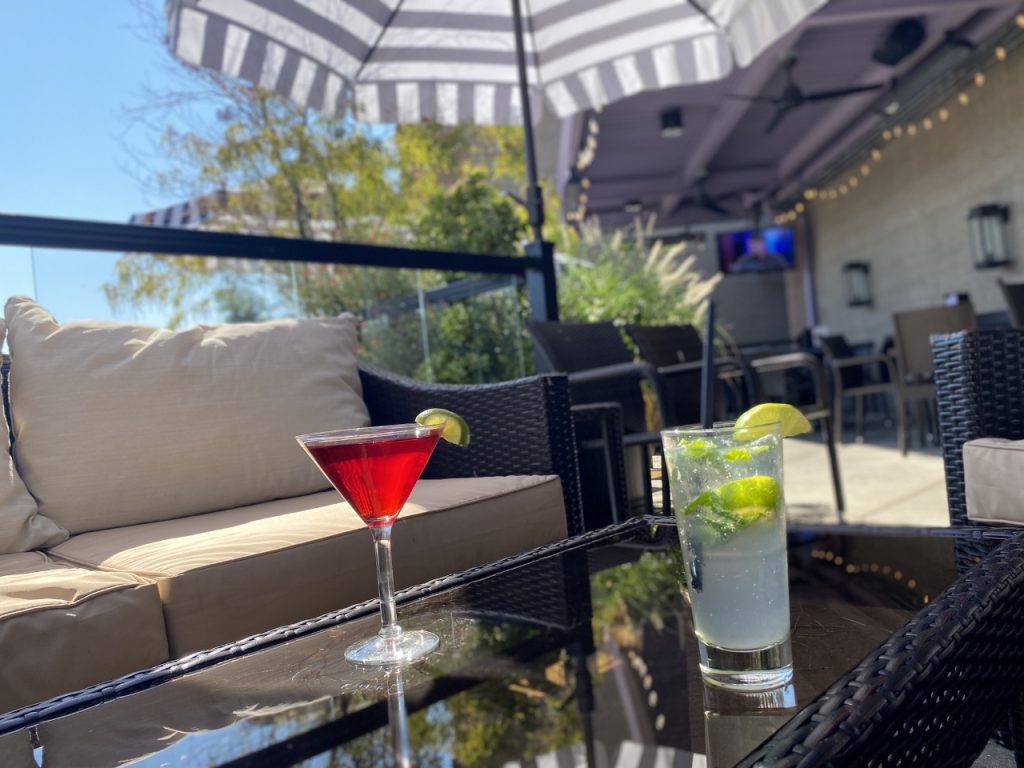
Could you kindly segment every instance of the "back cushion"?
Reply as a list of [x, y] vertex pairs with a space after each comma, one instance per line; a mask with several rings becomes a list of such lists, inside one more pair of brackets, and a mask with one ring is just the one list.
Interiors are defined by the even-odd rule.
[[6, 302], [6, 318], [12, 365], [10, 398], [16, 463], [41, 512], [74, 533], [168, 519], [325, 490], [329, 484], [295, 442], [295, 434], [369, 424], [369, 416], [362, 399], [356, 352], [356, 323], [351, 314], [335, 318], [229, 325], [201, 325], [178, 333], [141, 325], [94, 321], [58, 324], [48, 312], [28, 298], [16, 297]]
[[[58, 544], [68, 538], [68, 533], [53, 521], [38, 514], [36, 501], [28, 492], [15, 466], [9, 449], [10, 440], [4, 402], [0, 399], [0, 554], [10, 554]], [[0, 317], [0, 347], [2, 347], [6, 333], [5, 322]]]

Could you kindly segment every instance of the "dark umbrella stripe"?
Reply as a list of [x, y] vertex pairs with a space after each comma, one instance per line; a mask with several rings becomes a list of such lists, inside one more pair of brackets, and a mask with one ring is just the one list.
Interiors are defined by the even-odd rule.
[[[510, 2], [469, 1], [467, 12], [445, 11], [442, 3], [389, 0], [337, 0], [319, 5], [295, 0], [170, 0], [170, 33], [175, 53], [189, 64], [233, 75], [331, 115], [348, 108], [353, 97], [362, 119], [381, 122], [462, 122], [513, 124], [521, 122]], [[533, 114], [539, 119], [542, 99], [560, 116], [595, 108], [640, 91], [708, 81], [724, 77], [732, 68], [732, 55], [723, 32], [690, 4], [681, 0], [563, 0], [552, 2], [523, 0], [528, 78]], [[743, 53], [767, 44], [758, 26], [767, 26], [777, 37], [825, 0], [790, 0], [770, 3], [763, 0], [703, 0], [709, 15], [736, 13], [741, 28], [732, 30]]]

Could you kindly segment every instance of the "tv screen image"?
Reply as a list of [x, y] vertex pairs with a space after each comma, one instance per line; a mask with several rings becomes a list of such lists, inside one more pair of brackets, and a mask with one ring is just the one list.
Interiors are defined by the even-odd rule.
[[787, 227], [770, 227], [761, 229], [746, 230], [722, 234], [717, 237], [720, 268], [722, 272], [729, 273], [767, 272], [793, 268], [795, 264], [793, 236], [793, 230]]

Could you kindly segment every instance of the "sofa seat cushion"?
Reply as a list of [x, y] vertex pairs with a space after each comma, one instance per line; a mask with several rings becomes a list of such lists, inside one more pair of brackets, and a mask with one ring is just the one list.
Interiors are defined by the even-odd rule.
[[329, 483], [294, 441], [295, 434], [369, 424], [358, 371], [356, 324], [354, 316], [225, 325], [200, 325], [177, 333], [149, 326], [100, 321], [58, 323], [44, 308], [22, 296], [7, 301], [5, 314], [11, 361], [10, 397], [15, 461], [25, 484], [38, 503], [39, 511], [73, 534], [198, 514], [329, 489]]
[[963, 445], [964, 478], [965, 484], [967, 517], [975, 522], [999, 524], [1024, 525], [1024, 440], [1009, 440], [998, 438], [984, 438], [969, 441]]
[[158, 664], [169, 659], [159, 593], [155, 582], [133, 574], [97, 571], [60, 562], [38, 552], [0, 556], [0, 656], [5, 660], [0, 669], [0, 711], [7, 711]]
[[[348, 504], [331, 491], [172, 520], [76, 535], [52, 551], [56, 557], [97, 569], [129, 572], [156, 580], [163, 603], [171, 653], [174, 657], [205, 649], [372, 598], [377, 595], [373, 550], [368, 530]], [[557, 476], [519, 476], [419, 481], [395, 526], [393, 554], [397, 587], [410, 586], [563, 538], [567, 530], [560, 481]]]

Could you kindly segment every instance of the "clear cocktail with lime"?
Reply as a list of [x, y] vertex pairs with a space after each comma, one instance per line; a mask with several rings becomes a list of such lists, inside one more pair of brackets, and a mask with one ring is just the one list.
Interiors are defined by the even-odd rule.
[[717, 425], [711, 429], [687, 428], [666, 430], [662, 433], [666, 466], [687, 570], [687, 590], [700, 649], [701, 670], [708, 684], [759, 690], [783, 684], [791, 679], [790, 621], [782, 463], [782, 436], [805, 432], [810, 427], [798, 410], [768, 403], [744, 414], [735, 424]]

